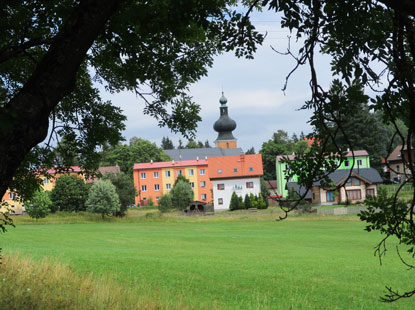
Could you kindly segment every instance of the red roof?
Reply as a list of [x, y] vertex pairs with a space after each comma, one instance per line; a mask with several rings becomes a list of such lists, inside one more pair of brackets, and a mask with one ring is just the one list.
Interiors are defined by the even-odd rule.
[[208, 160], [204, 159], [201, 159], [197, 160], [193, 160], [173, 161], [164, 162], [142, 163], [138, 163], [134, 164], [134, 170], [150, 169], [165, 168], [180, 167], [189, 166], [193, 166], [208, 165]]
[[209, 174], [210, 179], [227, 178], [241, 177], [256, 176], [262, 176], [263, 174], [262, 158], [261, 154], [254, 154], [246, 155], [242, 154], [240, 155], [228, 156], [216, 157], [212, 157], [208, 158], [208, 162]]
[[[367, 156], [369, 155], [367, 151], [365, 150], [358, 150], [354, 151], [354, 153], [355, 158], [357, 156]], [[352, 151], [349, 151], [346, 155], [345, 157], [353, 157]]]
[[[112, 173], [117, 174], [115, 173], [120, 172], [120, 168], [117, 164], [117, 166], [113, 166], [99, 167], [97, 171], [97, 173], [99, 173], [103, 175], [107, 173]], [[96, 177], [92, 178], [90, 178], [85, 181], [88, 183], [92, 183], [98, 181], [98, 178]]]

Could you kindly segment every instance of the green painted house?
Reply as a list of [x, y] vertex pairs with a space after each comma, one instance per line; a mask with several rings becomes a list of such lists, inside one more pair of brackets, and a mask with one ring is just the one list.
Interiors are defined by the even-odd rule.
[[[285, 158], [288, 158], [288, 160], [295, 160], [295, 154], [290, 155], [280, 155], [276, 157], [276, 170], [277, 192], [285, 199], [288, 195], [288, 191], [286, 188], [287, 181], [292, 182], [298, 182], [297, 176], [294, 176], [289, 180], [286, 179], [286, 168], [287, 164], [281, 161]], [[368, 152], [364, 150], [359, 150], [354, 152], [354, 157], [355, 163], [353, 164], [353, 154], [350, 150], [346, 155], [346, 159], [342, 162], [337, 170], [351, 169], [352, 165], [355, 169], [370, 168], [370, 160]]]

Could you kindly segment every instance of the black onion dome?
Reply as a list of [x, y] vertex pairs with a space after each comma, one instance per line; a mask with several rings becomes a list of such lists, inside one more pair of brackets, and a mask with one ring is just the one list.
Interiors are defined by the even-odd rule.
[[233, 120], [227, 115], [222, 115], [214, 124], [214, 130], [218, 132], [233, 131], [236, 127], [236, 122]]
[[226, 105], [227, 101], [222, 92], [222, 96], [219, 101], [221, 105], [220, 108], [220, 118], [215, 122], [213, 127], [216, 132], [218, 132], [218, 136], [217, 141], [220, 140], [235, 140], [235, 138], [232, 133], [232, 132], [236, 127], [236, 122], [229, 117], [228, 114], [228, 108]]

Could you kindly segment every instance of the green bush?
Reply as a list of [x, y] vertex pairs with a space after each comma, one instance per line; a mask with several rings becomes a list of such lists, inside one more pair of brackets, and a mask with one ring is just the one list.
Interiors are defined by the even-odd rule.
[[37, 222], [38, 218], [45, 218], [50, 212], [50, 206], [52, 205], [52, 201], [51, 201], [47, 192], [42, 191], [38, 190], [40, 191], [36, 191], [32, 198], [29, 202], [25, 207], [26, 211], [31, 218], [35, 218]]
[[234, 211], [235, 210], [241, 209], [240, 202], [240, 201], [236, 193], [234, 191], [231, 197], [230, 205], [229, 207], [230, 211]]
[[53, 213], [59, 210], [62, 211], [71, 211], [76, 212], [81, 211], [85, 211], [86, 207], [85, 203], [88, 196], [88, 187], [82, 179], [77, 177], [73, 175], [63, 175], [56, 180], [56, 184], [51, 192], [50, 197], [52, 201], [51, 212]]
[[244, 200], [244, 208], [247, 209], [251, 208], [252, 206], [251, 207], [251, 202], [250, 198], [248, 194], [246, 194]]
[[175, 184], [170, 193], [172, 202], [173, 203], [173, 207], [180, 210], [185, 210], [193, 199], [194, 194], [192, 189], [189, 183], [183, 180], [180, 180]]
[[119, 198], [114, 185], [110, 181], [106, 180], [99, 180], [98, 182], [94, 183], [90, 189], [87, 201], [86, 200], [87, 212], [97, 213], [101, 214], [103, 219], [105, 215], [109, 216], [114, 215], [120, 210], [120, 203]]
[[148, 200], [147, 204], [149, 207], [153, 207], [154, 206], [154, 202], [152, 197], [150, 196]]
[[268, 203], [267, 205], [266, 198], [265, 200], [261, 193], [258, 195], [257, 204], [257, 208], [260, 209], [267, 209], [268, 207]]
[[252, 208], [257, 208], [258, 206], [257, 198], [252, 192], [249, 196], [250, 202]]
[[126, 174], [121, 172], [114, 173], [106, 173], [102, 179], [111, 181], [111, 183], [115, 186], [120, 202], [120, 210], [115, 215], [121, 217], [125, 215], [127, 210], [128, 206], [135, 203], [136, 189], [135, 189], [132, 176]]
[[172, 209], [173, 209], [173, 205], [171, 197], [169, 194], [166, 194], [162, 195], [158, 203], [158, 208], [160, 211], [161, 212], [166, 212]]

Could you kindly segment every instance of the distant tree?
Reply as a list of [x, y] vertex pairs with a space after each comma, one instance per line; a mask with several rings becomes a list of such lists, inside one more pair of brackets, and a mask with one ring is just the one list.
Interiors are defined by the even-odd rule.
[[252, 147], [245, 152], [246, 155], [251, 154], [256, 154], [255, 151], [254, 147]]
[[[352, 145], [354, 150], [365, 149], [369, 154], [371, 167], [376, 168], [380, 173], [383, 169], [382, 158], [387, 157], [387, 150], [389, 141], [386, 139], [388, 136], [388, 130], [377, 116], [369, 110], [369, 108], [366, 102], [356, 103], [355, 104], [355, 113], [351, 113], [346, 117], [339, 121], [339, 126], [342, 126], [343, 131], [338, 130], [335, 141], [340, 149], [345, 150], [350, 147], [349, 144]], [[367, 97], [363, 98], [367, 100]]]
[[182, 181], [188, 183], [190, 187], [190, 183], [189, 179], [188, 179], [184, 176], [182, 175], [178, 175], [173, 185], [173, 187], [180, 181]]
[[167, 137], [163, 137], [161, 143], [161, 148], [165, 150], [174, 149], [174, 146], [172, 140], [171, 140]]
[[48, 193], [40, 190], [39, 190], [37, 191], [36, 191], [31, 200], [25, 205], [25, 209], [29, 216], [36, 219], [36, 221], [40, 218], [45, 218], [50, 212], [50, 207], [52, 204], [52, 202], [49, 197]]
[[185, 147], [187, 149], [192, 149], [197, 148], [199, 147], [197, 143], [194, 140], [190, 139]]
[[56, 184], [52, 190], [50, 196], [52, 203], [51, 210], [52, 212], [61, 211], [70, 211], [74, 212], [85, 211], [86, 209], [85, 203], [88, 196], [88, 187], [82, 179], [77, 177], [73, 175], [62, 175], [56, 180]]
[[183, 180], [178, 180], [180, 181], [176, 182], [172, 189], [170, 193], [172, 202], [173, 203], [173, 207], [179, 210], [184, 210], [188, 207], [190, 202], [193, 201], [194, 194], [192, 189], [189, 183]]
[[133, 178], [129, 175], [122, 172], [115, 173], [107, 173], [101, 178], [104, 180], [109, 180], [115, 186], [120, 202], [120, 210], [114, 215], [119, 216], [124, 216], [127, 210], [128, 206], [135, 202], [135, 197], [137, 193], [133, 182]]
[[250, 201], [252, 209], [253, 208], [258, 208], [258, 203], [257, 198], [252, 192], [249, 196]]
[[122, 172], [132, 176], [133, 169], [134, 163], [144, 163], [152, 161], [168, 161], [172, 159], [161, 149], [157, 147], [155, 143], [151, 143], [150, 141], [135, 137], [130, 139], [130, 145], [119, 144], [112, 150], [107, 154], [107, 158], [104, 159], [105, 162], [109, 163], [109, 165], [114, 165], [118, 164]]
[[268, 208], [268, 204], [266, 200], [266, 198], [265, 200], [261, 193], [258, 195], [257, 204], [257, 208], [260, 209], [266, 209]]
[[93, 213], [97, 213], [101, 214], [102, 218], [113, 215], [120, 211], [120, 203], [119, 198], [114, 185], [108, 180], [99, 180], [98, 182], [94, 183], [90, 189], [87, 201], [86, 200], [87, 211]]
[[292, 138], [291, 136], [291, 140], [293, 143], [297, 143], [299, 140], [299, 139], [296, 134], [297, 133], [293, 133]]
[[206, 148], [210, 148], [211, 147], [208, 140], [206, 140], [204, 144], [205, 149]]
[[244, 209], [244, 201], [242, 196], [238, 196], [239, 203], [239, 207], [240, 209]]
[[204, 148], [204, 146], [203, 142], [201, 142], [200, 140], [197, 142], [198, 148]]
[[172, 201], [171, 196], [170, 194], [163, 194], [158, 202], [158, 208], [162, 213], [167, 212], [172, 209], [173, 209], [173, 205]]
[[244, 208], [247, 209], [251, 208], [251, 203], [250, 198], [248, 194], [246, 194], [244, 200]]
[[230, 204], [229, 208], [231, 212], [232, 211], [237, 210], [241, 208], [239, 201], [239, 199], [236, 193], [234, 191], [231, 197]]

